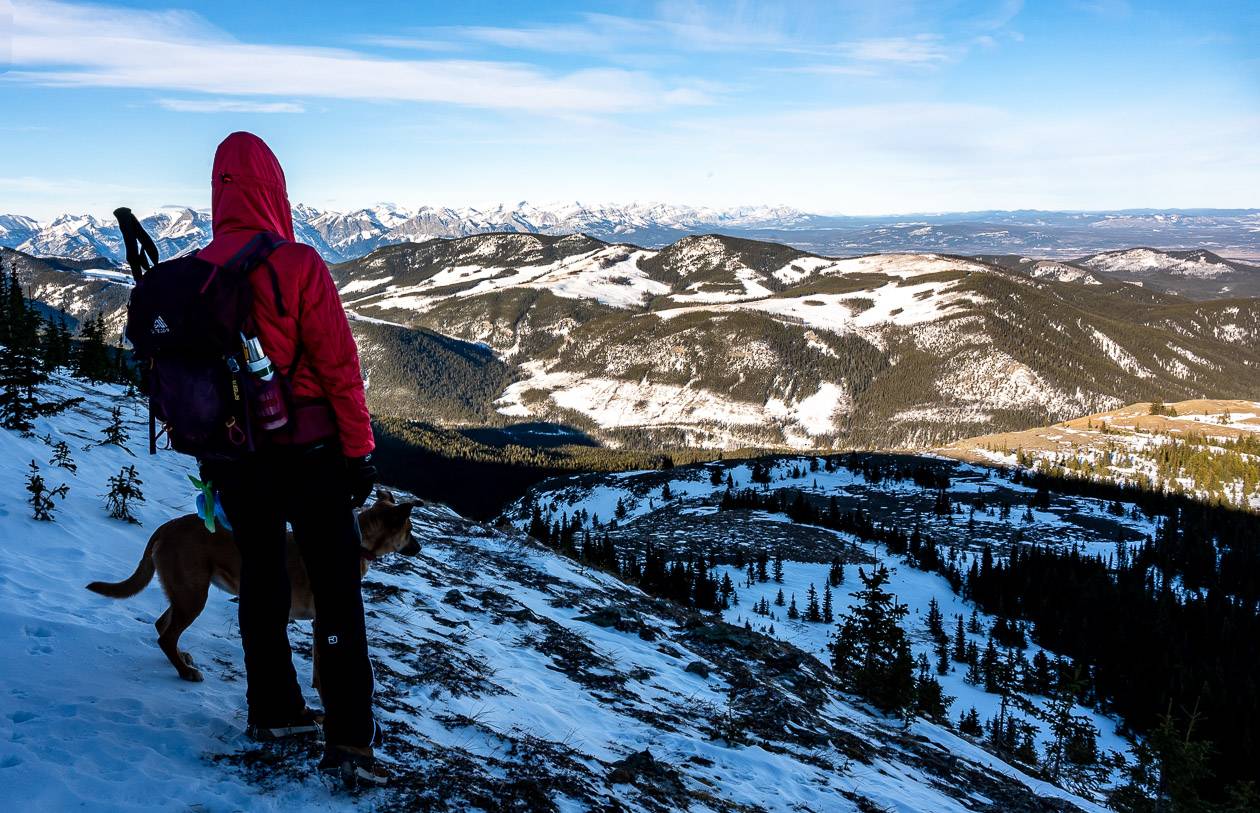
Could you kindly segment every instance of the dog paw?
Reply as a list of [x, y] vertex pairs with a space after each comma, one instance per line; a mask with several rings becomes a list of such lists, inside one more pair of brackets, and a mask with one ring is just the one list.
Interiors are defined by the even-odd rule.
[[191, 682], [203, 682], [204, 678], [202, 672], [199, 670], [194, 668], [190, 668], [180, 673], [180, 677], [185, 680]]

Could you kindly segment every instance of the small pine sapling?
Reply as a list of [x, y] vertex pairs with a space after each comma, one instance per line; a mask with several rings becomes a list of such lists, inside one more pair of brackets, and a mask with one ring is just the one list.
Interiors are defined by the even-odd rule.
[[145, 501], [140, 487], [144, 482], [139, 478], [134, 464], [121, 469], [119, 473], [108, 480], [109, 492], [105, 495], [107, 512], [111, 518], [120, 519], [135, 524], [140, 524], [133, 512], [133, 504]]
[[26, 479], [26, 489], [31, 495], [27, 502], [33, 507], [33, 518], [39, 521], [53, 521], [53, 516], [56, 506], [55, 500], [64, 499], [68, 493], [69, 489], [68, 485], [64, 484], [52, 489], [48, 488], [35, 461], [33, 459], [28, 466], [30, 470]]
[[77, 465], [73, 460], [69, 446], [65, 441], [57, 441], [53, 446], [54, 453], [49, 465], [51, 465], [65, 469], [69, 471], [73, 474], [77, 472]]
[[130, 438], [129, 431], [122, 417], [122, 406], [116, 405], [110, 411], [110, 422], [102, 432], [102, 440], [96, 445], [115, 445], [130, 453], [126, 446]]

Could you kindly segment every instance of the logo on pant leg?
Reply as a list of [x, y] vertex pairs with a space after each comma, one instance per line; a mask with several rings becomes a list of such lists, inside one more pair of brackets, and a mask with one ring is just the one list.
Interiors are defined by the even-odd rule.
[[338, 636], [334, 635], [329, 635], [326, 640], [329, 645], [334, 645], [338, 643]]

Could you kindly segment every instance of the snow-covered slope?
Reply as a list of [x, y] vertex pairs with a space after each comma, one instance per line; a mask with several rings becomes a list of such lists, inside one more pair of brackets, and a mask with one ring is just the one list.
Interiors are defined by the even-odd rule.
[[[830, 590], [837, 617], [855, 603], [851, 593], [860, 588], [856, 569], [884, 562], [892, 573], [887, 589], [910, 610], [904, 623], [915, 654], [935, 664], [934, 643], [925, 626], [929, 604], [934, 598], [943, 614], [947, 633], [953, 634], [956, 616], [970, 620], [975, 607], [959, 597], [941, 575], [918, 570], [883, 547], [847, 533], [792, 522], [785, 514], [743, 510], [718, 510], [726, 488], [800, 494], [824, 504], [835, 498], [846, 511], [854, 507], [870, 512], [881, 521], [909, 521], [936, 538], [962, 571], [979, 561], [983, 547], [992, 545], [1000, 559], [1013, 530], [1041, 543], [1107, 557], [1116, 550], [1116, 539], [1139, 539], [1155, 530], [1145, 517], [1109, 515], [1105, 501], [1083, 498], [1057, 498], [1048, 510], [1037, 510], [1025, 519], [1003, 517], [995, 507], [1005, 500], [1026, 498], [1027, 488], [995, 477], [983, 468], [963, 465], [952, 469], [949, 492], [957, 500], [979, 497], [990, 507], [973, 513], [970, 520], [936, 515], [924, 510], [932, 498], [911, 481], [867, 480], [860, 471], [812, 469], [810, 458], [785, 457], [769, 466], [769, 482], [758, 486], [747, 463], [724, 465], [720, 484], [712, 484], [707, 467], [607, 475], [589, 475], [546, 481], [504, 512], [505, 518], [523, 528], [529, 525], [535, 506], [547, 522], [576, 523], [598, 535], [608, 533], [618, 545], [640, 552], [649, 544], [669, 558], [702, 555], [724, 563], [717, 571], [730, 577], [736, 589], [735, 603], [723, 613], [728, 622], [766, 633], [827, 661], [835, 625], [788, 618], [788, 604], [804, 612], [811, 586], [821, 602], [824, 590]], [[938, 679], [952, 702], [951, 720], [974, 707], [984, 721], [996, 716], [1001, 698], [965, 680], [966, 664], [955, 663]], [[1121, 734], [1118, 720], [1079, 705], [1074, 712], [1089, 719], [1099, 732], [1099, 749], [1127, 755], [1130, 744]], [[752, 562], [761, 551], [784, 560], [782, 581], [748, 581], [746, 567], [730, 565], [731, 560]], [[1018, 717], [1033, 729], [1038, 750], [1044, 752], [1050, 734], [1042, 716], [1048, 699], [1031, 694]], [[912, 731], [956, 751], [961, 737], [929, 722], [917, 721]], [[827, 588], [831, 561], [846, 560], [846, 580], [835, 589]], [[986, 635], [972, 630], [966, 639], [984, 650]], [[980, 628], [990, 630], [995, 619], [979, 611]], [[1025, 655], [1030, 658], [1041, 648], [1031, 643]], [[756, 610], [764, 598], [770, 616]], [[775, 605], [781, 590], [785, 602]]]
[[884, 254], [838, 259], [804, 253], [782, 245], [711, 235], [686, 237], [660, 250], [605, 243], [589, 237], [503, 234], [391, 247], [333, 269], [346, 305], [360, 316], [423, 327], [489, 346], [520, 373], [495, 402], [500, 415], [571, 423], [612, 443], [650, 431], [692, 444], [742, 446], [928, 446], [988, 428], [1028, 426], [1118, 406], [1155, 390], [1170, 398], [1209, 394], [1251, 395], [1253, 358], [1214, 333], [1215, 348], [1185, 346], [1185, 325], [1242, 325], [1258, 311], [1255, 300], [1244, 303], [1228, 323], [1187, 307], [1183, 299], [1119, 283], [1070, 264], [1024, 261], [1019, 267], [937, 254]]
[[1260, 267], [1235, 260], [1229, 260], [1207, 250], [1167, 251], [1146, 248], [1133, 248], [1106, 252], [1076, 260], [1073, 264], [1125, 282], [1178, 293], [1196, 299], [1260, 296]]
[[[112, 387], [89, 387], [60, 377], [51, 392], [86, 399], [65, 413], [39, 421], [34, 438], [0, 430], [0, 641], [0, 721], [0, 802], [8, 810], [188, 810], [372, 809], [487, 810], [767, 811], [892, 809], [915, 811], [1094, 809], [1092, 804], [1029, 778], [937, 726], [918, 722], [908, 730], [840, 695], [826, 669], [789, 645], [681, 610], [536, 546], [516, 531], [480, 527], [437, 505], [418, 511], [414, 527], [425, 548], [417, 559], [377, 563], [365, 582], [380, 715], [387, 732], [382, 756], [397, 776], [394, 788], [354, 798], [339, 793], [313, 770], [316, 746], [260, 747], [244, 739], [244, 686], [233, 602], [217, 590], [182, 642], [207, 677], [202, 684], [180, 682], [154, 643], [153, 621], [166, 605], [156, 584], [131, 599], [115, 601], [87, 592], [84, 583], [129, 574], [154, 527], [192, 505], [187, 463], [174, 453], [136, 457], [120, 447], [95, 445], [112, 406], [122, 407], [137, 450], [144, 427], [135, 401]], [[144, 482], [139, 526], [106, 517], [102, 500], [106, 478], [134, 463]], [[70, 486], [51, 523], [34, 521], [24, 500], [23, 468], [34, 458], [50, 486]], [[310, 677], [308, 627], [291, 627], [302, 679]], [[50, 466], [51, 443], [69, 443], [77, 472]]]

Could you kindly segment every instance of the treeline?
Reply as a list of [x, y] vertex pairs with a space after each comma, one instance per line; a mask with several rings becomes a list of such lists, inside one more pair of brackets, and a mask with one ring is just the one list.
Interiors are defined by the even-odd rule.
[[716, 562], [703, 556], [670, 557], [649, 540], [641, 557], [633, 551], [619, 549], [598, 517], [589, 516], [582, 508], [571, 517], [567, 513], [549, 521], [535, 502], [530, 509], [529, 535], [549, 547], [565, 555], [614, 574], [623, 580], [637, 585], [647, 593], [674, 601], [685, 607], [706, 611], [726, 609], [738, 603], [738, 596], [732, 580], [726, 574], [719, 580], [714, 573]]
[[512, 443], [484, 443], [467, 436], [484, 432], [465, 432], [424, 422], [385, 416], [372, 420], [377, 442], [376, 461], [383, 480], [424, 497], [446, 502], [462, 514], [477, 519], [492, 518], [538, 483], [551, 477], [585, 473], [667, 468], [720, 459], [738, 459], [760, 453], [754, 450], [727, 451], [662, 447], [617, 449], [593, 445], [532, 446]]
[[[1019, 465], [1062, 476], [1092, 479], [1135, 479], [1141, 489], [1178, 493], [1201, 490], [1213, 504], [1244, 504], [1260, 490], [1260, 434], [1229, 439], [1211, 438], [1201, 434], [1173, 435], [1160, 433], [1167, 441], [1137, 449], [1110, 449], [1095, 455], [1077, 453], [1052, 457], [1037, 457], [1021, 450], [1016, 453]], [[1141, 461], [1147, 461], [1154, 470], [1153, 476], [1141, 471]], [[1115, 473], [1115, 468], [1138, 469], [1138, 474]], [[1188, 490], [1181, 479], [1191, 480], [1192, 485]]]

